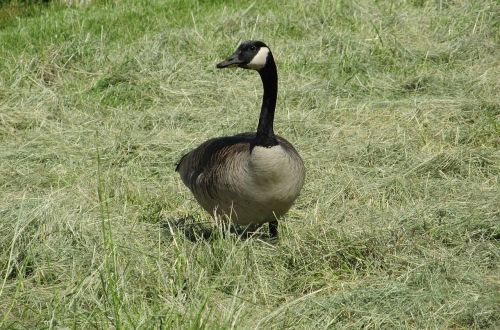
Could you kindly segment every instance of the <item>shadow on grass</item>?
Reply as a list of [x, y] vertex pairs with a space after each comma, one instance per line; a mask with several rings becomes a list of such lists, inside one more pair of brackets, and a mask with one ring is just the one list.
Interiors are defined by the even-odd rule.
[[173, 236], [177, 232], [181, 233], [189, 240], [193, 242], [204, 240], [209, 240], [212, 236], [212, 228], [203, 223], [198, 222], [190, 216], [180, 218], [166, 219], [160, 223], [161, 227], [166, 231], [167, 236]]
[[190, 216], [172, 219], [165, 219], [161, 224], [161, 226], [165, 231], [168, 236], [172, 236], [175, 232], [179, 232], [192, 242], [205, 241], [220, 239], [224, 239], [230, 235], [236, 235], [240, 240], [253, 239], [270, 240], [274, 242], [275, 238], [271, 238], [269, 234], [264, 232], [260, 229], [262, 225], [250, 225], [246, 226], [234, 225], [224, 225], [214, 226], [211, 221], [209, 226], [205, 223], [201, 223]]

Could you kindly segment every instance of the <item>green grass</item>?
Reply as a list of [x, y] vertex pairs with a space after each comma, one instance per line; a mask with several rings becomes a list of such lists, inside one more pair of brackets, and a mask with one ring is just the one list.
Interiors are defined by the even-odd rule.
[[[261, 328], [414, 328], [491, 329], [500, 327], [500, 16], [499, 1], [280, 1], [96, 1], [85, 4], [54, 2], [48, 4], [4, 3], [0, 9], [0, 328]], [[230, 54], [242, 39], [262, 39], [273, 48], [281, 79], [275, 130], [295, 144], [307, 166], [307, 181], [299, 200], [281, 224], [280, 242], [256, 239], [240, 240], [232, 236], [213, 240], [190, 241], [184, 231], [212, 223], [173, 171], [179, 156], [208, 138], [255, 129], [262, 87], [257, 74], [242, 70], [216, 71], [215, 63]]]

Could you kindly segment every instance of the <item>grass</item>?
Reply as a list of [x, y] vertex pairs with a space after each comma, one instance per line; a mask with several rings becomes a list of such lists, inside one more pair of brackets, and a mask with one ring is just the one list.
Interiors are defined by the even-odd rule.
[[[39, 4], [3, 3], [0, 12], [0, 328], [299, 328], [415, 328], [492, 329], [500, 327], [500, 182], [500, 6], [496, 0], [466, 1], [266, 1], [105, 1]], [[240, 70], [218, 71], [213, 66], [232, 52], [242, 39], [261, 39], [270, 44], [277, 59], [281, 79], [275, 130], [295, 144], [307, 166], [307, 181], [299, 200], [281, 224], [280, 241], [224, 239], [190, 241], [179, 219], [186, 219], [191, 226], [210, 224], [210, 217], [201, 210], [173, 170], [181, 155], [207, 138], [255, 129], [261, 89], [258, 74]]]

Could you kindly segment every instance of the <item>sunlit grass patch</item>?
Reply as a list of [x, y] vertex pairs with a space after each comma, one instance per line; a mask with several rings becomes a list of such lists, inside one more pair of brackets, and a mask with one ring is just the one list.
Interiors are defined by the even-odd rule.
[[[398, 2], [342, 1], [277, 2], [249, 1], [110, 1], [34, 3], [19, 1], [1, 3], [0, 17], [0, 327], [153, 328], [498, 328], [500, 184], [500, 88], [498, 2], [486, 0], [474, 2], [454, 1], [402, 1]], [[174, 173], [175, 164], [184, 153], [210, 137], [252, 130], [256, 127], [261, 91], [258, 74], [241, 70], [217, 71], [213, 65], [230, 54], [241, 40], [262, 39], [271, 46], [278, 65], [280, 82], [275, 130], [296, 145], [307, 166], [307, 182], [299, 199], [280, 225], [280, 241], [271, 241], [259, 236], [244, 240], [218, 230]], [[214, 238], [206, 240], [205, 229], [215, 230]]]

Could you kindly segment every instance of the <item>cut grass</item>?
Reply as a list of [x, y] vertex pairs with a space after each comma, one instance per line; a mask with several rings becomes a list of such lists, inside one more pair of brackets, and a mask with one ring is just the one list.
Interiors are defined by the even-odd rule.
[[[472, 1], [406, 1], [373, 3], [369, 1], [250, 2], [194, 1], [97, 1], [82, 5], [52, 4], [23, 7], [24, 16], [14, 4], [0, 7], [0, 327], [4, 328], [313, 328], [500, 328], [499, 242], [500, 232], [500, 80], [500, 7], [495, 0]], [[295, 144], [307, 165], [307, 181], [299, 200], [281, 224], [279, 243], [259, 239], [239, 240], [232, 236], [223, 239], [191, 241], [198, 228], [212, 223], [177, 177], [173, 167], [183, 153], [209, 138], [255, 129], [261, 89], [258, 74], [242, 71], [216, 71], [213, 64], [229, 55], [242, 39], [262, 39], [274, 49], [281, 79], [275, 130]]]

